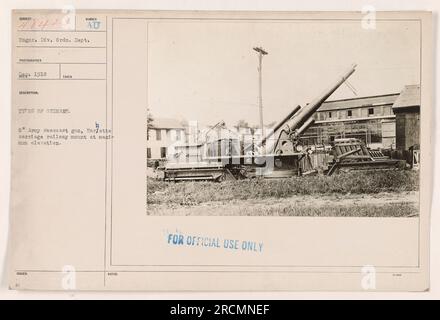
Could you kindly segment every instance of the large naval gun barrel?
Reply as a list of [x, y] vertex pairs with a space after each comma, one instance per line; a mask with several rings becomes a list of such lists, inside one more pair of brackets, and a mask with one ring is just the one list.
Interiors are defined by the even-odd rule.
[[[291, 133], [296, 131], [297, 136], [303, 132], [315, 122], [312, 116], [323, 103], [355, 72], [356, 64], [353, 64], [343, 75], [339, 77], [335, 83], [334, 83], [326, 90], [314, 100], [303, 107], [296, 106], [284, 119], [280, 121], [268, 135], [262, 140], [261, 145], [265, 145], [268, 139], [275, 134], [278, 140], [281, 132]], [[277, 144], [275, 143], [275, 148]]]

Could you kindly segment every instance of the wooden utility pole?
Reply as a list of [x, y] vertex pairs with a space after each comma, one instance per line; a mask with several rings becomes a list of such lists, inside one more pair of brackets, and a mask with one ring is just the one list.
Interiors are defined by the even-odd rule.
[[268, 53], [263, 48], [259, 47], [254, 47], [253, 49], [258, 53], [259, 61], [259, 65], [258, 69], [259, 73], [259, 111], [260, 123], [261, 133], [261, 137], [263, 140], [265, 136], [264, 131], [263, 112], [262, 91], [262, 61], [263, 55], [267, 55]]

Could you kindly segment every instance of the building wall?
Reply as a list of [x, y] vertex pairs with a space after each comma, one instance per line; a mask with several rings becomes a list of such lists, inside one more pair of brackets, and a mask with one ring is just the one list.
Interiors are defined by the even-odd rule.
[[315, 120], [320, 121], [331, 121], [349, 119], [364, 118], [375, 117], [388, 116], [393, 115], [392, 108], [392, 104], [386, 104], [373, 106], [368, 105], [349, 108], [338, 109], [332, 110], [318, 110], [314, 116]]
[[419, 112], [396, 112], [396, 148], [400, 150], [408, 150], [412, 146], [420, 143], [419, 134], [420, 136], [420, 127]]
[[382, 147], [388, 149], [395, 149], [396, 147], [396, 123], [395, 119], [390, 119], [392, 120], [383, 120], [382, 123]]
[[183, 128], [175, 128], [171, 129], [163, 128], [150, 128], [147, 139], [147, 159], [164, 159], [169, 149], [174, 143], [185, 140], [185, 133]]
[[[317, 111], [314, 116], [316, 123], [303, 134], [305, 144], [329, 144], [333, 138], [355, 138], [363, 140], [369, 147], [374, 148], [390, 149], [395, 148], [396, 137], [395, 118], [392, 108], [392, 99], [386, 95], [387, 103], [379, 102], [372, 104], [364, 104], [365, 100], [361, 99], [356, 99], [339, 102], [337, 108], [329, 108], [332, 102], [328, 105]], [[375, 99], [380, 99], [380, 97], [375, 97]]]

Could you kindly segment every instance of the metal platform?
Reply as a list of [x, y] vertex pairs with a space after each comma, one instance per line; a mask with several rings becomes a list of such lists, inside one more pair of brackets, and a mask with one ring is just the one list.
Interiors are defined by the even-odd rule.
[[163, 168], [165, 181], [182, 181], [195, 180], [216, 181], [220, 181], [224, 179], [225, 169], [223, 165], [216, 165], [205, 163], [187, 163], [185, 164], [181, 164], [174, 166], [168, 166]]

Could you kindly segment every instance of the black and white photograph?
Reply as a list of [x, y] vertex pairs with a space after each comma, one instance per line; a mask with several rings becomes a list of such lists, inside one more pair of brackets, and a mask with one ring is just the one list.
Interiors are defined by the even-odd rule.
[[147, 27], [147, 136], [147, 215], [311, 216], [316, 217], [419, 217], [420, 126], [421, 92], [421, 37], [419, 21], [386, 19], [374, 20], [367, 16], [359, 20], [323, 19], [250, 20], [232, 21], [148, 22]]

